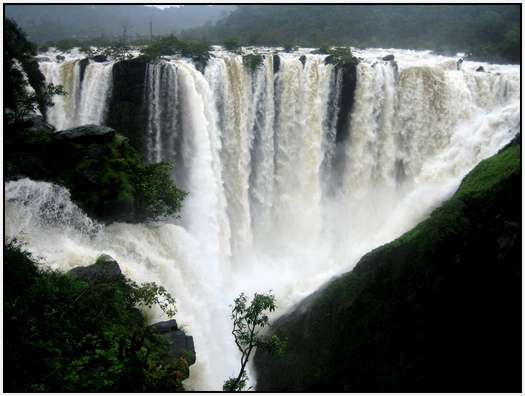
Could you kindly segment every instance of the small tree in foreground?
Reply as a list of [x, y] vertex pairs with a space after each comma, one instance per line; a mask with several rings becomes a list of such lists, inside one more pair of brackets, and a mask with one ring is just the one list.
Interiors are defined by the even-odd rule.
[[274, 355], [274, 353], [281, 354], [284, 348], [284, 344], [277, 336], [267, 337], [261, 335], [261, 329], [269, 324], [269, 319], [267, 313], [274, 311], [276, 307], [275, 302], [275, 298], [271, 293], [265, 294], [261, 294], [255, 293], [253, 299], [249, 305], [245, 294], [241, 293], [239, 297], [234, 300], [231, 317], [233, 321], [233, 328], [232, 332], [237, 346], [241, 353], [241, 366], [238, 376], [229, 378], [223, 385], [223, 391], [241, 391], [245, 388], [248, 378], [246, 371], [246, 366], [252, 353], [255, 348], [264, 348]]

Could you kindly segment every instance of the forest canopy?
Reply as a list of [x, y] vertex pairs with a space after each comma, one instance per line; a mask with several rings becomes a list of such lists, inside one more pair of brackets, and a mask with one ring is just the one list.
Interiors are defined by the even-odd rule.
[[320, 47], [324, 45], [341, 46], [423, 49], [452, 53], [465, 50], [475, 56], [495, 59], [500, 58], [519, 63], [521, 56], [520, 23], [520, 5], [375, 5], [349, 4], [345, 5], [246, 5], [240, 6], [226, 18], [218, 21], [214, 27], [206, 27], [187, 30], [186, 34], [193, 35], [213, 41], [236, 37], [245, 45], [280, 45], [290, 43], [301, 46]]

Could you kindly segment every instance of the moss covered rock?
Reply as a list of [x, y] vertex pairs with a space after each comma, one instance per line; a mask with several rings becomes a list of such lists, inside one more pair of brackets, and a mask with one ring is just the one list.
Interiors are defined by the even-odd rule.
[[493, 157], [482, 162], [465, 178], [455, 195], [432, 213], [426, 220], [400, 238], [365, 255], [352, 271], [330, 282], [275, 323], [272, 332], [288, 340], [287, 352], [281, 357], [272, 357], [259, 350], [255, 357], [258, 390], [287, 391], [410, 392], [519, 392], [521, 388], [521, 180], [520, 145], [512, 144]]
[[151, 297], [158, 297], [162, 303], [165, 296], [155, 284], [136, 285], [121, 274], [116, 262], [109, 264], [106, 258], [100, 258], [94, 265], [64, 273], [43, 269], [41, 263], [14, 243], [8, 243], [4, 250], [4, 277], [7, 283], [4, 288], [4, 384], [6, 392], [172, 392], [185, 390], [181, 382], [189, 376], [188, 364], [184, 359], [171, 357], [169, 343], [146, 324], [137, 306], [152, 305]]
[[131, 146], [127, 138], [115, 133], [114, 129], [90, 125], [59, 132], [29, 129], [14, 129], [7, 132], [4, 141], [6, 149], [5, 164], [5, 175], [7, 179], [15, 179], [21, 177], [47, 181], [62, 185], [70, 190], [73, 201], [91, 217], [104, 222], [124, 221], [129, 222], [139, 222], [174, 214], [180, 209], [185, 194], [176, 188], [170, 178], [171, 166], [165, 163], [145, 165], [141, 157]]

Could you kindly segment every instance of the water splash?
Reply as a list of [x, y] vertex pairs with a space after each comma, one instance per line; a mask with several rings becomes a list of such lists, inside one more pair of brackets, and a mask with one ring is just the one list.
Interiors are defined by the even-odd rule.
[[[195, 337], [197, 360], [186, 386], [200, 390], [219, 390], [225, 378], [236, 373], [239, 358], [229, 330], [228, 306], [240, 292], [274, 290], [281, 313], [335, 275], [350, 269], [365, 252], [400, 235], [425, 217], [437, 205], [454, 192], [463, 176], [483, 159], [491, 155], [512, 139], [520, 127], [520, 67], [466, 62], [458, 72], [453, 59], [415, 51], [374, 49], [355, 52], [364, 59], [358, 67], [354, 106], [345, 141], [336, 141], [336, 123], [342, 86], [341, 71], [324, 63], [321, 55], [280, 53], [280, 71], [274, 72], [274, 55], [267, 50], [259, 67], [253, 71], [243, 65], [242, 56], [216, 50], [203, 75], [189, 61], [178, 59], [147, 65], [146, 86], [148, 160], [154, 162], [162, 160], [175, 163], [174, 179], [189, 193], [180, 221], [170, 224], [113, 224], [91, 233], [82, 231], [85, 218], [72, 209], [47, 211], [39, 208], [72, 208], [67, 191], [48, 184], [22, 180], [6, 184], [6, 232], [8, 236], [22, 235], [33, 252], [44, 257], [53, 267], [63, 269], [91, 263], [102, 251], [115, 257], [127, 275], [136, 280], [161, 282], [176, 296], [179, 309], [178, 318]], [[59, 65], [41, 64], [48, 80], [66, 85], [79, 95], [56, 99], [58, 105], [47, 114], [56, 122], [71, 126], [83, 119], [77, 115], [104, 111], [84, 96], [87, 86], [95, 83], [96, 73], [86, 73], [81, 85], [74, 59]], [[100, 83], [93, 96], [108, 97], [110, 84]], [[386, 53], [395, 53], [398, 67], [379, 59]], [[339, 169], [332, 166], [336, 154], [345, 159]], [[161, 319], [161, 312], [152, 312], [152, 319]], [[487, 73], [474, 72], [482, 64]], [[307, 55], [304, 64], [298, 58]]]

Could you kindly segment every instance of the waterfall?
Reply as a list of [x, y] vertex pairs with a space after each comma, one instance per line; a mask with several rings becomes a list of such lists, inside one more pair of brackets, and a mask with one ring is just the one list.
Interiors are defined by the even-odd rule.
[[[324, 56], [308, 53], [278, 53], [279, 68], [274, 70], [274, 55], [271, 50], [258, 49], [262, 62], [253, 70], [243, 63], [242, 55], [216, 50], [202, 74], [186, 59], [170, 59], [148, 65], [144, 76], [147, 125], [144, 134], [149, 162], [168, 161], [174, 164], [173, 178], [188, 194], [180, 218], [161, 224], [115, 224], [103, 226], [91, 222], [70, 200], [67, 190], [50, 184], [23, 179], [6, 184], [6, 234], [28, 241], [28, 249], [59, 270], [89, 264], [101, 253], [111, 254], [120, 264], [125, 274], [137, 281], [155, 281], [165, 286], [177, 298], [178, 319], [195, 338], [197, 361], [186, 384], [189, 389], [220, 390], [225, 379], [238, 373], [239, 357], [231, 335], [228, 306], [239, 293], [274, 291], [279, 307], [276, 317], [335, 275], [350, 270], [364, 253], [408, 231], [455, 191], [464, 175], [483, 159], [496, 153], [520, 130], [520, 67], [465, 61], [461, 71], [456, 70], [454, 59], [417, 51], [395, 50], [397, 64], [380, 60], [385, 50], [355, 51], [363, 59], [357, 67], [357, 82], [352, 113], [342, 141], [336, 139], [343, 83], [342, 69], [324, 63]], [[63, 85], [70, 95], [56, 98], [47, 118], [60, 129], [88, 122], [102, 123], [111, 91], [111, 63], [88, 63], [82, 75], [80, 61], [68, 58], [64, 63], [42, 62], [40, 66], [48, 81]], [[161, 311], [148, 312], [151, 319], [162, 319]], [[474, 71], [481, 64], [487, 72]], [[343, 160], [334, 167], [336, 157]]]
[[55, 85], [62, 85], [67, 95], [57, 95], [53, 97], [53, 105], [47, 109], [47, 121], [60, 130], [86, 124], [103, 124], [107, 107], [107, 102], [111, 93], [112, 79], [112, 62], [100, 63], [89, 61], [84, 66], [78, 58], [60, 63], [49, 61], [39, 63], [40, 70], [44, 75], [47, 83], [51, 83]]

